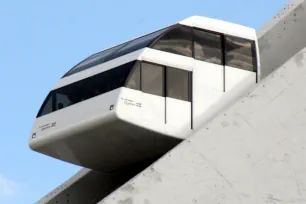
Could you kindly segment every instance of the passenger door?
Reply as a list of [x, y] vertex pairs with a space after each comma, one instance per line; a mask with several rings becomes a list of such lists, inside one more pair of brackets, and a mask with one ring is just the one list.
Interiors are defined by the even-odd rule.
[[148, 62], [141, 62], [141, 89], [143, 93], [143, 107], [142, 105], [143, 113], [143, 117], [144, 121], [142, 121], [147, 127], [155, 129], [159, 129], [164, 126], [165, 116], [165, 99], [164, 70], [164, 66], [163, 66]]
[[174, 131], [180, 134], [182, 134], [186, 131], [192, 130], [192, 72], [185, 70], [170, 67], [166, 67], [165, 72], [165, 83], [166, 87], [165, 88], [166, 96], [165, 100], [166, 108], [166, 123], [169, 128], [172, 129], [171, 132]]

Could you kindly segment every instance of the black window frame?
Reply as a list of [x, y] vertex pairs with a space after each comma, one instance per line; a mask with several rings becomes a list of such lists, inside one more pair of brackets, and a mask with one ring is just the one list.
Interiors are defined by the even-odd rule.
[[258, 83], [258, 59], [257, 50], [256, 41], [254, 40], [252, 40], [252, 47], [253, 67], [254, 71], [256, 74], [256, 83]]

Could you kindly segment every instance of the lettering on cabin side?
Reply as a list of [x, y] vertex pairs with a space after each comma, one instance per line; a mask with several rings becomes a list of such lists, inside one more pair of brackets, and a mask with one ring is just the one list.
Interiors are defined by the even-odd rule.
[[120, 99], [123, 100], [125, 105], [132, 106], [136, 107], [141, 108], [142, 104], [138, 102], [136, 102], [130, 99], [122, 98]]
[[42, 130], [40, 131], [44, 131], [45, 130], [56, 126], [56, 122], [52, 122], [54, 123], [51, 123], [40, 126], [38, 127]]

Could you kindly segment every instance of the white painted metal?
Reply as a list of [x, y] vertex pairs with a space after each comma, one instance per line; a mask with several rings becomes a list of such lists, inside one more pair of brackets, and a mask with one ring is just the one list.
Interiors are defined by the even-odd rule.
[[193, 70], [194, 65], [195, 61], [193, 58], [189, 57], [182, 56], [166, 52], [152, 49], [150, 48], [145, 48], [145, 50], [139, 58], [140, 60], [150, 62], [167, 66], [184, 70], [191, 71]]
[[257, 39], [255, 30], [251, 28], [236, 24], [220, 20], [199, 16], [192, 16], [178, 23], [185, 25], [193, 27], [195, 27], [203, 29], [222, 33], [239, 37], [248, 39], [253, 40]]
[[183, 137], [188, 133], [190, 132], [191, 128], [191, 102], [184, 101], [167, 97], [166, 98], [166, 123], [167, 129], [172, 130], [175, 135], [183, 135]]
[[[224, 91], [224, 69], [223, 65], [218, 65], [198, 60], [194, 60], [194, 79], [196, 83], [195, 85], [197, 88], [197, 84], [199, 85], [199, 89], [203, 88], [206, 89], [210, 89], [215, 91], [222, 92]], [[195, 93], [195, 95], [199, 95], [197, 94]], [[200, 93], [199, 96], [201, 95]]]
[[[148, 48], [147, 47], [61, 79], [53, 89], [56, 89], [95, 75], [132, 61], [139, 60], [153, 63], [193, 72], [192, 87], [193, 102], [187, 102], [153, 95], [125, 88], [120, 88], [43, 116], [36, 119], [30, 138], [30, 147], [34, 150], [59, 159], [89, 168], [109, 172], [159, 155], [187, 137], [192, 132], [191, 125], [197, 127], [211, 119], [217, 113], [228, 106], [239, 97], [255, 83], [255, 73], [244, 71], [231, 71], [232, 68], [226, 68], [225, 81], [230, 88], [224, 92], [224, 67], [219, 65], [199, 61], [192, 58], [169, 53]], [[212, 19], [192, 17], [180, 23], [190, 26], [205, 28], [230, 34], [236, 34], [231, 31], [239, 28], [240, 36], [257, 41], [254, 30], [233, 24]]]
[[238, 86], [242, 86], [242, 84], [240, 83], [248, 82], [251, 84], [255, 84], [256, 82], [256, 77], [257, 77], [255, 72], [248, 71], [232, 67], [226, 66], [225, 67], [225, 91], [227, 92], [233, 90]]

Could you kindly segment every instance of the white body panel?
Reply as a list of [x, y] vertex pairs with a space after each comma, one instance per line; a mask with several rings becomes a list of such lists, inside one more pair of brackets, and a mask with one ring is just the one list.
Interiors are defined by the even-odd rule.
[[185, 134], [184, 133], [188, 132], [191, 128], [191, 102], [188, 102], [180, 100], [167, 97], [166, 98], [166, 124], [168, 128], [166, 128], [172, 131], [175, 135], [179, 135], [181, 133]]
[[226, 66], [225, 69], [225, 89], [226, 91], [230, 91], [234, 89], [237, 85], [241, 85], [239, 84], [244, 81], [248, 81], [253, 84], [257, 83], [256, 82], [256, 73], [254, 72], [244, 70], [232, 67]]
[[117, 116], [119, 119], [149, 130], [157, 132], [160, 134], [162, 134], [182, 139], [186, 137], [187, 133], [191, 131], [191, 103], [178, 100], [170, 98], [165, 98], [149, 94], [143, 93], [142, 92], [125, 88], [123, 88], [116, 108]]
[[202, 85], [198, 88], [202, 89], [200, 87], [212, 89], [216, 91], [223, 92], [224, 88], [224, 66], [205, 62], [204, 61], [194, 60], [194, 80], [195, 80], [197, 84]]
[[166, 66], [172, 67], [189, 71], [192, 71], [194, 67], [195, 60], [193, 58], [189, 57], [182, 56], [170, 53], [152, 49], [148, 48], [145, 48], [144, 51], [139, 58], [141, 60], [163, 65]]
[[129, 122], [133, 123], [135, 125], [145, 128], [149, 130], [156, 131], [162, 133], [164, 128], [165, 116], [165, 102], [164, 98], [156, 96], [125, 88], [121, 88], [123, 89], [118, 104], [117, 114], [120, 119]]
[[240, 25], [223, 21], [221, 20], [213, 19], [205, 17], [197, 16], [192, 16], [178, 23], [192, 27], [200, 28], [203, 29], [213, 31], [230, 35], [248, 39], [253, 40], [257, 39], [256, 35], [256, 31], [254, 29], [250, 28]]

